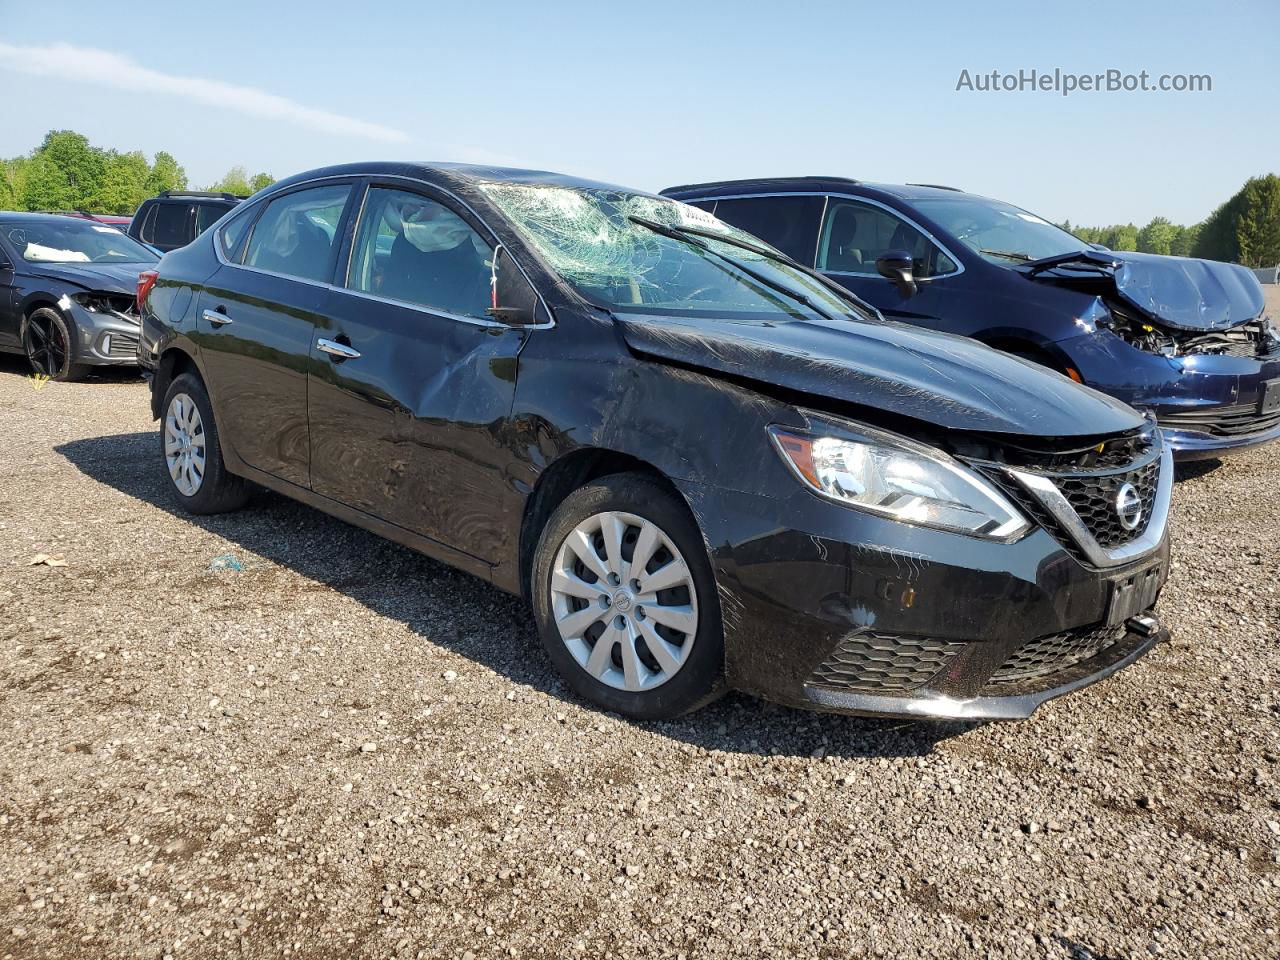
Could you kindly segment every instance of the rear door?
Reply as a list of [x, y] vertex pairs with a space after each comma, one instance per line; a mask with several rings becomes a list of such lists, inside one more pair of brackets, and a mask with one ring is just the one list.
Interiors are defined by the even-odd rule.
[[226, 236], [247, 226], [247, 220], [256, 215], [245, 243], [240, 238], [220, 248], [224, 263], [206, 286], [197, 315], [198, 337], [222, 438], [247, 465], [302, 487], [310, 485], [310, 444], [307, 417], [308, 370], [316, 325], [325, 321], [346, 208], [352, 192], [352, 180], [294, 189], [271, 199], [260, 212], [246, 211], [245, 222], [234, 218], [214, 241], [222, 245]]
[[357, 509], [485, 560], [497, 559], [508, 526], [500, 516], [508, 462], [504, 434], [514, 395], [516, 360], [529, 328], [509, 326], [488, 317], [493, 244], [487, 229], [449, 196], [425, 186], [406, 189], [402, 183], [371, 180], [356, 223], [352, 224], [348, 268], [326, 318], [316, 329], [309, 399], [313, 490]]
[[[19, 317], [16, 310], [15, 282], [17, 265], [16, 250], [11, 250], [4, 239], [0, 239], [0, 347], [12, 349], [20, 346], [19, 327]], [[0, 235], [4, 226], [0, 225]]]
[[772, 245], [805, 266], [813, 267], [820, 225], [826, 197], [815, 195], [789, 194], [783, 195], [720, 199], [713, 202], [699, 202], [697, 206], [707, 209], [720, 219], [748, 232]]

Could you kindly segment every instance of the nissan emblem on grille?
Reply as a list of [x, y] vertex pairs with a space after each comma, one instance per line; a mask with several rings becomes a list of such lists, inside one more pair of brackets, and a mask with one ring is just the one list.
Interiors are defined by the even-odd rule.
[[1115, 508], [1121, 524], [1127, 530], [1135, 530], [1143, 518], [1143, 500], [1133, 483], [1125, 482], [1118, 489], [1115, 500]]

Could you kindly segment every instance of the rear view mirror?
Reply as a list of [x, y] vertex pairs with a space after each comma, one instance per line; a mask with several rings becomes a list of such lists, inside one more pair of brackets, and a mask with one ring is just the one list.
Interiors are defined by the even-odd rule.
[[512, 325], [527, 325], [536, 323], [538, 304], [536, 293], [503, 246], [499, 245], [494, 252], [491, 270], [491, 305], [485, 312], [494, 319]]
[[918, 288], [913, 276], [913, 259], [908, 251], [902, 250], [892, 250], [886, 252], [875, 260], [876, 269], [881, 276], [891, 281], [904, 297], [909, 297], [915, 294]]

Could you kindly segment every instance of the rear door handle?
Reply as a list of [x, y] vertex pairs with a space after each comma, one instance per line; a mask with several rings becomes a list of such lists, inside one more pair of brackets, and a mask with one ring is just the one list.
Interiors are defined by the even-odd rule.
[[339, 359], [355, 359], [361, 357], [360, 353], [348, 345], [322, 338], [317, 340], [317, 349]]
[[233, 319], [224, 312], [205, 309], [202, 315], [205, 320], [216, 326], [221, 326], [233, 323]]

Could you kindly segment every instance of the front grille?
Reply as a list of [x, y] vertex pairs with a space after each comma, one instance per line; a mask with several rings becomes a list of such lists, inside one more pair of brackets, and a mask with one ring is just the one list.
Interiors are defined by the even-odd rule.
[[964, 648], [965, 643], [929, 638], [863, 632], [850, 635], [842, 639], [830, 656], [814, 672], [811, 682], [840, 688], [884, 692], [913, 690], [923, 685], [942, 670], [957, 653]]
[[138, 337], [133, 335], [120, 333], [110, 333], [109, 338], [109, 344], [108, 355], [112, 357], [133, 357], [137, 356]]
[[1109, 627], [1087, 627], [1036, 639], [1023, 643], [991, 677], [991, 683], [1009, 683], [1056, 673], [1095, 656], [1126, 636], [1124, 625]]
[[1162, 427], [1177, 430], [1187, 430], [1222, 437], [1234, 437], [1266, 432], [1280, 425], [1280, 410], [1264, 415], [1259, 415], [1257, 403], [1251, 404], [1208, 408], [1160, 414], [1159, 422]]
[[[1144, 466], [1130, 472], [1107, 474], [1084, 474], [1060, 477], [1056, 482], [1059, 489], [1101, 547], [1108, 548], [1119, 546], [1141, 536], [1149, 522], [1155, 498], [1159, 469], [1159, 460], [1154, 460]], [[1142, 518], [1136, 528], [1129, 530], [1122, 525], [1116, 505], [1117, 493], [1126, 482], [1134, 486], [1142, 503]]]
[[[1141, 459], [1146, 460], [1130, 470], [1054, 472], [1035, 471], [1053, 482], [1100, 547], [1110, 549], [1125, 545], [1143, 535], [1151, 519], [1160, 477], [1160, 458], [1150, 451]], [[1055, 538], [1081, 563], [1090, 564], [1087, 554], [1038, 497], [1000, 467], [986, 465], [983, 470], [1020, 508]], [[1133, 485], [1142, 504], [1141, 520], [1133, 530], [1126, 529], [1121, 522], [1117, 504], [1118, 491], [1126, 482]]]

